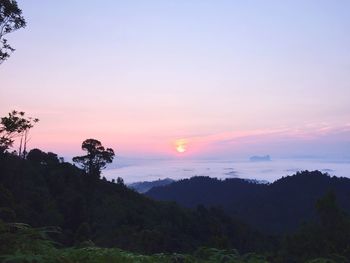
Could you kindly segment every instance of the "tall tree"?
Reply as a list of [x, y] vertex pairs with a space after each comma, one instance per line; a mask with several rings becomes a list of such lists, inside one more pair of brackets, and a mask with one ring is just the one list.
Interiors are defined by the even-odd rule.
[[26, 157], [27, 149], [27, 144], [29, 140], [29, 130], [34, 127], [34, 124], [38, 122], [40, 119], [25, 116], [25, 112], [21, 111], [17, 111], [13, 110], [12, 112], [8, 113], [8, 116], [1, 118], [0, 125], [0, 153], [4, 152], [10, 148], [13, 144], [16, 138], [19, 138], [19, 146], [18, 155], [24, 158]]
[[82, 144], [82, 150], [86, 151], [88, 155], [74, 157], [72, 160], [82, 166], [88, 175], [95, 178], [99, 178], [100, 176], [101, 170], [105, 168], [107, 164], [112, 162], [115, 155], [113, 149], [109, 148], [105, 149], [101, 142], [95, 139], [86, 139]]
[[9, 44], [7, 40], [4, 36], [18, 29], [25, 27], [26, 23], [24, 18], [22, 15], [22, 10], [17, 6], [17, 1], [13, 0], [0, 0], [0, 64], [6, 60], [15, 49]]

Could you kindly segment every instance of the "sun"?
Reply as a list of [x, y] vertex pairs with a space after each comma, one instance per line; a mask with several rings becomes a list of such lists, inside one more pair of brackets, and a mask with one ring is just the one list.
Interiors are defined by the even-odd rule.
[[186, 149], [184, 145], [180, 145], [176, 146], [176, 148], [177, 152], [182, 153], [183, 153], [187, 150]]
[[181, 139], [177, 140], [175, 142], [175, 148], [178, 153], [182, 153], [186, 152], [187, 148], [187, 140]]

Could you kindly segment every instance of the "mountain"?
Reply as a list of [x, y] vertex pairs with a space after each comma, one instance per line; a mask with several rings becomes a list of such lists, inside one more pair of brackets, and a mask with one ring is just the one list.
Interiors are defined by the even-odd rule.
[[116, 183], [90, 176], [83, 170], [69, 163], [65, 162], [53, 153], [46, 153], [36, 149], [28, 153], [27, 158], [23, 159], [13, 154], [7, 153], [0, 153], [0, 233], [2, 222], [18, 222], [28, 224], [35, 228], [47, 226], [57, 226], [60, 230], [55, 240], [65, 246], [79, 245], [83, 240], [104, 247], [116, 247], [142, 253], [169, 252], [179, 252], [192, 251], [201, 246], [224, 248], [236, 248], [243, 252], [258, 250], [266, 244], [261, 235], [247, 225], [227, 215], [221, 210], [217, 208], [208, 209], [201, 207], [192, 210], [183, 208], [176, 204], [155, 201], [128, 188], [120, 181]]
[[[71, 164], [65, 162], [54, 153], [46, 153], [37, 149], [29, 152], [26, 160], [10, 153], [0, 153], [0, 261], [13, 262], [33, 261], [82, 262], [246, 262], [296, 263], [303, 262], [349, 262], [343, 259], [350, 259], [350, 217], [339, 208], [338, 202], [349, 212], [349, 179], [332, 177], [318, 172], [305, 172], [281, 179], [269, 185], [253, 180], [233, 179], [221, 180], [205, 177], [197, 177], [172, 183], [165, 186], [152, 188], [148, 194], [160, 192], [164, 195], [172, 195], [171, 199], [177, 199], [193, 209], [181, 207], [174, 202], [157, 201], [128, 188], [119, 180], [115, 183], [91, 175]], [[284, 228], [292, 228], [300, 218], [316, 217], [287, 236], [280, 236], [263, 234], [239, 220], [238, 216], [266, 231], [271, 230], [283, 232]], [[139, 254], [147, 254], [158, 253], [152, 256]], [[127, 252], [119, 249], [123, 249], [134, 252]], [[220, 204], [226, 211], [218, 207]], [[314, 261], [317, 257], [320, 261]]]
[[147, 181], [131, 183], [132, 184], [126, 185], [130, 188], [140, 193], [144, 193], [150, 190], [151, 188], [160, 186], [164, 186], [172, 183], [176, 181], [175, 180], [168, 178], [164, 178], [166, 179], [160, 179], [153, 181]]
[[286, 233], [294, 231], [301, 223], [314, 219], [316, 217], [315, 206], [316, 201], [330, 191], [335, 192], [340, 207], [350, 213], [350, 179], [346, 178], [340, 178], [316, 171], [311, 172], [307, 171], [299, 172], [292, 176], [283, 177], [271, 184], [258, 184], [253, 181], [248, 181], [243, 179], [233, 178], [222, 180], [206, 177], [195, 177], [188, 179], [181, 180], [166, 186], [153, 188], [145, 194], [150, 197], [156, 200], [169, 201], [174, 201], [183, 206], [192, 208], [201, 204], [207, 207], [214, 206], [219, 206], [223, 208], [225, 212], [246, 222], [264, 232], [271, 233]]

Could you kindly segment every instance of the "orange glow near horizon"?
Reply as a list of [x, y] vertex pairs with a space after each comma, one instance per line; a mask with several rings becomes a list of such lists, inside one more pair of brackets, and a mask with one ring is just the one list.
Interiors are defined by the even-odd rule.
[[187, 140], [181, 139], [177, 140], [176, 139], [175, 146], [176, 150], [178, 153], [182, 153], [186, 152], [187, 148], [187, 142], [188, 144]]

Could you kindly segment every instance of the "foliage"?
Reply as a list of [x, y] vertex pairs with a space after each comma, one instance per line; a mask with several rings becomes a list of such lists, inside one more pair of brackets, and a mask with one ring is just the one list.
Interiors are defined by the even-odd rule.
[[1, 241], [8, 240], [8, 245], [5, 241], [0, 243], [0, 258], [1, 262], [9, 262], [13, 263], [20, 262], [34, 262], [39, 263], [43, 262], [58, 263], [74, 263], [81, 262], [88, 263], [111, 262], [121, 262], [125, 263], [130, 262], [144, 262], [173, 263], [177, 262], [188, 263], [196, 262], [211, 263], [217, 262], [234, 263], [263, 263], [267, 262], [261, 255], [251, 254], [240, 255], [237, 250], [224, 250], [209, 248], [201, 248], [192, 254], [168, 253], [170, 254], [161, 253], [150, 255], [145, 255], [129, 252], [116, 248], [101, 248], [93, 246], [89, 246], [81, 248], [74, 247], [57, 249], [47, 235], [48, 229], [35, 229], [23, 224], [11, 224], [16, 227], [16, 231], [10, 230], [10, 224], [5, 224], [0, 222], [1, 230], [0, 235]]
[[27, 143], [29, 139], [28, 137], [29, 131], [39, 120], [39, 119], [31, 117], [26, 117], [25, 112], [21, 111], [17, 111], [13, 110], [12, 112], [8, 113], [8, 116], [1, 118], [0, 125], [0, 153], [2, 153], [9, 149], [13, 145], [15, 138], [20, 138], [20, 144], [19, 148], [18, 155], [24, 158], [26, 157], [26, 149]]
[[105, 168], [107, 163], [111, 163], [115, 155], [113, 149], [109, 148], [105, 149], [101, 142], [95, 139], [86, 139], [82, 144], [82, 149], [87, 152], [87, 155], [74, 157], [73, 161], [79, 164], [83, 167], [87, 174], [94, 177], [99, 178], [101, 170]]
[[[263, 263], [274, 262], [274, 260], [267, 260], [264, 256], [254, 253], [240, 254], [236, 249], [220, 249], [201, 247], [191, 254], [169, 253], [160, 253], [149, 255], [144, 255], [137, 253], [130, 252], [116, 248], [103, 248], [92, 245], [84, 247], [56, 248], [53, 242], [49, 240], [46, 234], [42, 235], [43, 230], [32, 228], [26, 225], [18, 224], [20, 231], [13, 232], [11, 237], [6, 236], [8, 241], [18, 240], [9, 250], [8, 245], [4, 251], [5, 242], [0, 242], [0, 258], [1, 262], [16, 263], [78, 263], [82, 262], [87, 263], [102, 263], [106, 262], [115, 263], [131, 263], [135, 262], [140, 263], [212, 263]], [[335, 255], [328, 258], [317, 258], [306, 261], [297, 261], [295, 262], [318, 263], [344, 263], [348, 262], [346, 258]], [[3, 241], [4, 234], [8, 234], [9, 229], [3, 230], [4, 223], [0, 223], [1, 228], [0, 237]], [[292, 262], [287, 259], [282, 262]]]
[[54, 242], [49, 238], [49, 234], [57, 234], [60, 230], [56, 227], [49, 227], [33, 228], [26, 224], [20, 223], [5, 223], [0, 220], [0, 255], [4, 255], [9, 254], [16, 257], [20, 254], [43, 254], [52, 249]]
[[120, 179], [116, 184], [100, 179], [95, 180], [92, 188], [86, 172], [71, 164], [62, 161], [53, 153], [46, 153], [38, 149], [33, 149], [28, 154], [27, 159], [23, 160], [12, 154], [6, 153], [0, 159], [0, 182], [7, 193], [6, 198], [13, 198], [10, 208], [5, 201], [2, 205], [7, 209], [12, 209], [16, 221], [26, 223], [36, 227], [51, 225], [59, 226], [62, 230], [62, 234], [56, 239], [65, 246], [84, 246], [86, 242], [106, 247], [117, 246], [121, 248], [142, 253], [173, 252], [185, 252], [192, 251], [199, 246], [223, 248], [235, 247], [244, 253], [252, 251], [259, 251], [268, 244], [263, 236], [238, 220], [227, 216], [221, 209], [200, 207], [194, 210], [185, 209], [173, 203], [165, 203], [152, 200], [126, 187]]
[[206, 177], [195, 177], [178, 181], [163, 187], [155, 187], [145, 194], [154, 199], [162, 201], [174, 201], [185, 207], [194, 208], [201, 204], [207, 207], [214, 206], [220, 206], [227, 214], [238, 217], [245, 222], [255, 227], [259, 230], [266, 233], [282, 235], [295, 232], [302, 222], [316, 220], [318, 214], [314, 203], [332, 189], [337, 196], [337, 202], [340, 208], [350, 212], [350, 197], [349, 193], [350, 185], [350, 178], [345, 178], [333, 177], [318, 171], [303, 171], [291, 176], [284, 177], [270, 184], [260, 184], [238, 178], [233, 178], [222, 180]]
[[[285, 257], [292, 257], [297, 261], [306, 261], [316, 257], [328, 258], [329, 262], [335, 261], [336, 262], [349, 262], [350, 256], [350, 218], [337, 206], [336, 199], [334, 192], [330, 192], [316, 202], [316, 207], [319, 217], [318, 222], [309, 222], [308, 224], [304, 224], [297, 232], [287, 238], [285, 246]], [[323, 259], [319, 259], [321, 263]]]
[[[220, 208], [200, 205], [192, 209], [182, 208], [175, 203], [155, 201], [128, 188], [122, 182], [114, 183], [101, 179], [95, 180], [93, 195], [89, 186], [89, 179], [85, 171], [60, 159], [55, 153], [45, 153], [37, 148], [28, 153], [27, 159], [23, 159], [13, 154], [5, 153], [0, 156], [0, 251], [3, 261], [12, 262], [179, 262], [265, 262], [282, 263], [317, 262], [349, 262], [350, 254], [350, 221], [348, 216], [338, 205], [338, 195], [342, 191], [330, 192], [314, 202], [315, 218], [302, 226], [296, 232], [284, 237], [267, 236], [256, 231], [236, 218], [228, 215]], [[312, 177], [313, 182], [326, 179], [333, 185], [337, 185], [338, 180], [318, 173], [302, 173], [278, 182], [274, 189], [288, 189], [287, 185], [295, 185], [294, 179], [300, 184], [300, 178], [307, 182]], [[349, 187], [345, 179], [341, 179], [343, 191], [348, 191]], [[279, 191], [280, 200], [289, 191]], [[58, 226], [60, 230], [44, 227], [49, 225]], [[15, 224], [7, 222], [23, 222], [26, 224]], [[282, 210], [275, 210], [276, 215]], [[299, 195], [304, 196], [300, 189]]]
[[0, 0], [0, 64], [9, 58], [10, 54], [15, 50], [8, 42], [4, 37], [5, 35], [10, 33], [18, 29], [25, 27], [26, 23], [22, 15], [22, 10], [17, 6], [17, 1], [13, 0]]

